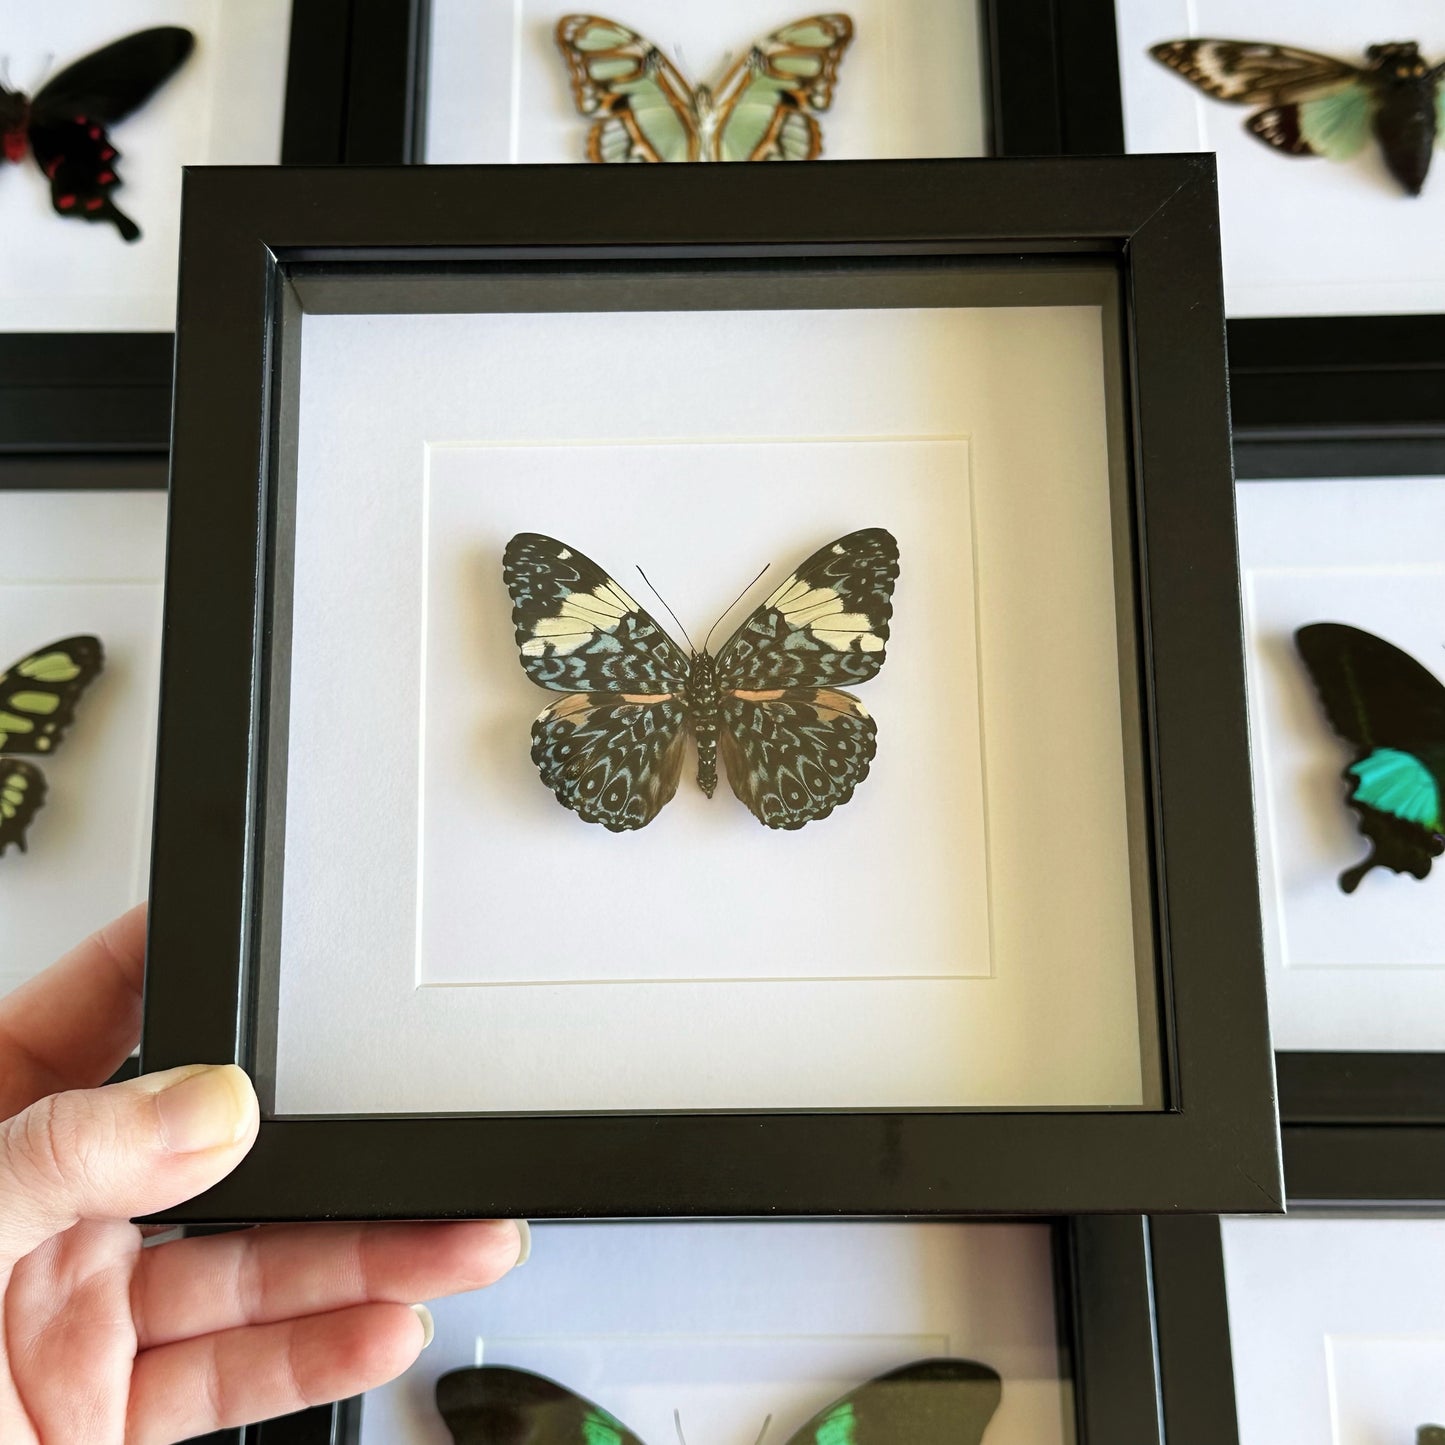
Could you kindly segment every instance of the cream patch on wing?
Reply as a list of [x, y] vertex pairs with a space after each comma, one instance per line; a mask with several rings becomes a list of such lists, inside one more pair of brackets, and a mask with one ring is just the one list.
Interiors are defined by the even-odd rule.
[[640, 611], [638, 604], [614, 582], [609, 581], [587, 592], [575, 592], [568, 595], [557, 614], [539, 619], [532, 628], [532, 635], [519, 649], [524, 656], [542, 656], [549, 650], [567, 656], [601, 632], [612, 633], [625, 615]]
[[871, 621], [866, 614], [845, 612], [845, 603], [834, 589], [825, 587], [810, 587], [795, 576], [789, 577], [764, 605], [776, 608], [790, 626], [807, 630], [820, 644], [838, 651], [850, 651], [855, 641], [862, 652], [881, 652], [884, 648], [884, 639], [873, 633]]

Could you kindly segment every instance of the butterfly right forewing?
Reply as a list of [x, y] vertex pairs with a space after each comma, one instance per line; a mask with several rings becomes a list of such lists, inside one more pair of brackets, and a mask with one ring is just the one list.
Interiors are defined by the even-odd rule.
[[785, 1445], [925, 1445], [982, 1445], [984, 1432], [1001, 1402], [1002, 1386], [998, 1372], [980, 1362], [958, 1358], [937, 1358], [918, 1361], [878, 1376], [831, 1403], [785, 1441]]

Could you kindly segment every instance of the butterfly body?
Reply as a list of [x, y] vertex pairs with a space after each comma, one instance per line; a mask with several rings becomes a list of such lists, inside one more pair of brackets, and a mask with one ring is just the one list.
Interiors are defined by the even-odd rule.
[[88, 55], [60, 72], [31, 97], [0, 84], [0, 146], [7, 161], [19, 164], [30, 153], [50, 184], [52, 206], [58, 215], [113, 224], [127, 242], [139, 238], [139, 227], [115, 205], [111, 195], [121, 184], [116, 167], [120, 157], [106, 130], [136, 110], [181, 66], [194, 48], [194, 35], [181, 27], [166, 26], [135, 33]]
[[726, 73], [717, 86], [690, 85], [658, 46], [625, 25], [596, 14], [563, 15], [556, 28], [556, 40], [568, 67], [578, 112], [593, 122], [588, 134], [587, 159], [600, 163], [702, 162], [815, 159], [822, 149], [821, 129], [814, 114], [830, 107], [839, 64], [854, 31], [847, 15], [823, 14], [793, 22], [757, 42]]
[[26, 852], [26, 830], [46, 797], [47, 785], [41, 769], [21, 755], [44, 756], [56, 750], [71, 722], [80, 695], [103, 668], [103, 649], [94, 636], [76, 636], [56, 641], [36, 651], [0, 674], [0, 857], [12, 843]]
[[1445, 852], [1445, 685], [1404, 651], [1364, 630], [1337, 623], [1315, 623], [1297, 630], [1294, 639], [1334, 731], [1355, 750], [1343, 773], [1348, 803], [1358, 816], [1360, 831], [1372, 842], [1369, 856], [1340, 876], [1341, 890], [1351, 894], [1371, 870], [1379, 866], [1422, 879], [1429, 874], [1433, 860]]
[[1368, 46], [1364, 67], [1294, 47], [1266, 43], [1204, 38], [1163, 42], [1150, 48], [1152, 56], [1215, 99], [1264, 107], [1248, 118], [1245, 129], [1281, 154], [1346, 160], [1358, 154], [1373, 135], [1391, 174], [1409, 195], [1419, 195], [1429, 171], [1433, 149], [1445, 129], [1445, 62], [1431, 66], [1421, 55], [1416, 42], [1392, 42]]
[[697, 784], [709, 798], [716, 789], [720, 752], [734, 792], [766, 826], [794, 830], [848, 801], [876, 755], [876, 728], [861, 702], [832, 684], [866, 681], [883, 666], [898, 558], [896, 541], [876, 527], [850, 534], [819, 550], [756, 608], [715, 656], [699, 648], [685, 654], [635, 601], [596, 564], [552, 537], [520, 533], [505, 548], [504, 570], [521, 664], [534, 683], [565, 694], [532, 724], [532, 761], [561, 804], [617, 833], [645, 826], [676, 793], [688, 734], [697, 746]]

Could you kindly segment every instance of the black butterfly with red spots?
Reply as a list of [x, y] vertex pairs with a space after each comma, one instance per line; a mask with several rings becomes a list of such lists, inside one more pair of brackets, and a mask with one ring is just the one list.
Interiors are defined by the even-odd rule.
[[183, 27], [165, 26], [138, 32], [104, 47], [68, 66], [41, 88], [33, 98], [0, 84], [0, 142], [5, 160], [19, 163], [29, 150], [50, 183], [53, 207], [59, 215], [113, 224], [127, 242], [138, 239], [141, 229], [115, 205], [110, 194], [121, 184], [115, 166], [120, 157], [106, 130], [138, 109], [181, 66], [194, 49], [194, 35]]

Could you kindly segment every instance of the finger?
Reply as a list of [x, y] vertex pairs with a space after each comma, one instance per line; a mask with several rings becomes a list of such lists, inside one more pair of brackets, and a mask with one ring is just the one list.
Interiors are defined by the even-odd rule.
[[165, 1209], [206, 1189], [234, 1168], [255, 1140], [259, 1108], [248, 1077], [238, 1067], [194, 1065], [101, 1088], [50, 1095], [0, 1124], [0, 1262], [20, 1259], [45, 1240], [83, 1219], [121, 1219]]
[[395, 1377], [413, 1363], [430, 1334], [417, 1313], [403, 1304], [374, 1303], [286, 1322], [240, 1328], [163, 1346], [138, 1354], [133, 1369], [125, 1445], [163, 1445], [195, 1435], [284, 1414], [365, 1391]]
[[516, 1264], [522, 1247], [521, 1234], [513, 1220], [409, 1224], [318, 1224], [269, 1227], [177, 1241], [144, 1250], [132, 1283], [132, 1308], [140, 1349], [250, 1324], [269, 1323], [370, 1302], [409, 1303], [490, 1285]]
[[49, 968], [0, 1001], [0, 1117], [8, 1117], [48, 1094], [71, 1088], [88, 1088], [103, 1083], [121, 1064], [139, 1039], [147, 907], [143, 903], [101, 929]]

